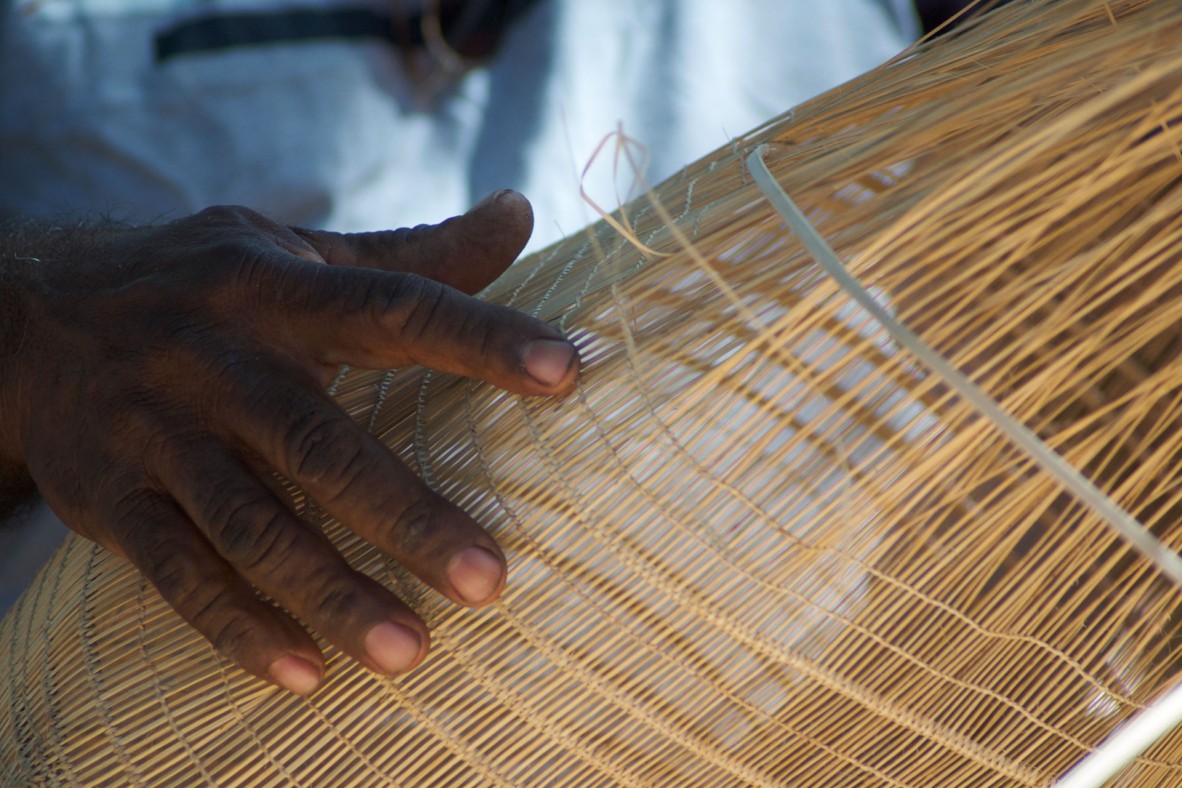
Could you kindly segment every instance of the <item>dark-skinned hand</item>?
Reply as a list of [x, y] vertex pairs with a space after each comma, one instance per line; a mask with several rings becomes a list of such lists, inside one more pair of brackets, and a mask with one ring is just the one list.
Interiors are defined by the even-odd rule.
[[297, 483], [322, 508], [458, 605], [480, 606], [495, 599], [505, 583], [505, 560], [494, 540], [471, 518], [435, 493], [335, 405], [324, 389], [340, 364], [379, 369], [415, 364], [480, 379], [515, 393], [552, 396], [570, 389], [578, 372], [577, 354], [559, 332], [531, 317], [469, 297], [500, 275], [522, 249], [532, 229], [532, 210], [519, 194], [501, 191], [462, 216], [432, 227], [355, 235], [289, 229], [242, 208], [213, 208], [164, 226], [96, 232], [39, 257], [37, 248], [11, 257], [0, 275], [11, 335], [0, 354], [0, 468], [21, 469], [68, 526], [134, 563], [180, 615], [244, 670], [300, 694], [312, 692], [323, 678], [323, 656], [301, 621], [371, 670], [390, 676], [413, 669], [428, 652], [428, 632], [422, 621], [382, 585], [352, 569], [320, 531], [297, 518], [269, 481], [271, 469]]

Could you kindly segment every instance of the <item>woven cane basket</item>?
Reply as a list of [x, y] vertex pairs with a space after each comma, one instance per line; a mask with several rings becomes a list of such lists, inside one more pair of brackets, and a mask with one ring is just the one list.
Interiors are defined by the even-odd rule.
[[[81, 539], [70, 539], [0, 626], [0, 772], [6, 785], [692, 785], [943, 786], [1048, 785], [1175, 682], [1182, 625], [1182, 593], [1166, 571], [1053, 474], [826, 273], [752, 176], [758, 158], [853, 274], [859, 288], [1169, 548], [1182, 548], [1182, 5], [1172, 1], [1016, 1], [744, 136], [572, 239], [522, 261], [485, 295], [558, 324], [580, 345], [585, 367], [577, 391], [562, 401], [516, 397], [478, 383], [419, 370], [347, 372], [333, 388], [339, 402], [438, 489], [490, 528], [510, 558], [510, 582], [500, 602], [479, 612], [454, 607], [306, 502], [301, 514], [324, 528], [355, 565], [397, 590], [431, 625], [434, 649], [420, 670], [397, 681], [376, 677], [326, 646], [329, 678], [312, 698], [297, 698], [242, 673], [181, 622], [128, 564]], [[1182, 785], [1182, 732], [1149, 747], [1118, 778], [1126, 785]]]

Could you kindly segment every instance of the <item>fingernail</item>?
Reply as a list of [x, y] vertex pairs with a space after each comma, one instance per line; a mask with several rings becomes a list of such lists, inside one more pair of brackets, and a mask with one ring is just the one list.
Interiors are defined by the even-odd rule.
[[566, 377], [575, 359], [575, 348], [567, 342], [559, 340], [539, 339], [531, 342], [526, 346], [523, 356], [525, 370], [538, 382], [547, 387], [557, 385]]
[[364, 645], [369, 658], [375, 663], [381, 672], [388, 674], [397, 674], [406, 672], [413, 666], [418, 657], [422, 647], [422, 641], [418, 633], [408, 627], [390, 622], [384, 622], [373, 626], [365, 636]]
[[504, 571], [501, 561], [486, 549], [474, 546], [466, 549], [454, 556], [447, 569], [448, 580], [456, 592], [464, 602], [470, 605], [479, 605], [491, 600], [501, 587]]
[[290, 655], [286, 655], [274, 661], [269, 667], [268, 672], [270, 676], [278, 685], [291, 692], [300, 695], [309, 695], [318, 687], [321, 677], [320, 670], [304, 659]]

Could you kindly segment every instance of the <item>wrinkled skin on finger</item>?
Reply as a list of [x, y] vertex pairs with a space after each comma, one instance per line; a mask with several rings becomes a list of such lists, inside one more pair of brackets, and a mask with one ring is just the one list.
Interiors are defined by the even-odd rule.
[[525, 315], [471, 298], [512, 263], [529, 236], [533, 218], [524, 197], [504, 191], [442, 225], [350, 236], [287, 228], [244, 208], [213, 208], [164, 226], [101, 232], [32, 264], [7, 263], [4, 295], [21, 324], [0, 365], [0, 468], [23, 468], [64, 523], [134, 563], [182, 616], [243, 669], [300, 694], [312, 692], [323, 679], [324, 660], [305, 624], [373, 671], [392, 676], [414, 668], [426, 656], [429, 635], [422, 621], [384, 587], [349, 567], [323, 534], [295, 516], [267, 476], [274, 470], [299, 484], [321, 507], [457, 604], [479, 606], [496, 599], [505, 582], [505, 560], [495, 541], [472, 519], [429, 489], [382, 444], [359, 428], [323, 391], [340, 363], [380, 369], [415, 363], [476, 378], [523, 395], [560, 395], [572, 387], [578, 371], [577, 353], [558, 331]]

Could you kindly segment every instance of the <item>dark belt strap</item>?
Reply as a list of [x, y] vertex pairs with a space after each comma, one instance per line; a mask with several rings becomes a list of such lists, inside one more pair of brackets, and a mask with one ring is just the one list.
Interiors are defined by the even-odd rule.
[[[422, 11], [400, 16], [368, 8], [286, 9], [272, 12], [213, 14], [191, 19], [155, 35], [155, 59], [160, 62], [183, 55], [250, 47], [311, 41], [364, 39], [385, 41], [402, 50], [423, 49], [426, 45], [427, 20]], [[468, 58], [484, 58], [491, 54], [512, 22], [540, 0], [485, 0], [481, 2], [444, 3], [439, 12], [438, 23], [444, 41], [457, 53]]]

